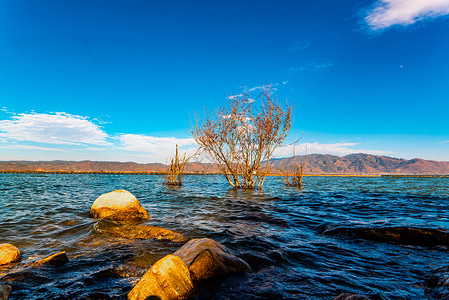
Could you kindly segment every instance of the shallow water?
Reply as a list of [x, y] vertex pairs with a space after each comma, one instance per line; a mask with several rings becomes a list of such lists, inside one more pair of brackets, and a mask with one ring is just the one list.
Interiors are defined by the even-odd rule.
[[[102, 235], [98, 228], [104, 225], [101, 221], [89, 218], [90, 206], [99, 195], [118, 189], [125, 189], [133, 193], [153, 218], [145, 223], [174, 230], [189, 238], [209, 237], [223, 244], [251, 265], [252, 272], [225, 278], [202, 285], [191, 295], [193, 299], [332, 299], [342, 292], [359, 293], [375, 299], [427, 299], [433, 297], [426, 288], [426, 280], [435, 269], [449, 265], [447, 246], [425, 247], [376, 242], [343, 236], [329, 236], [322, 233], [327, 229], [334, 227], [364, 227], [403, 226], [449, 230], [449, 178], [339, 177], [305, 177], [303, 189], [284, 187], [278, 177], [267, 178], [264, 191], [235, 191], [230, 189], [221, 176], [184, 176], [184, 187], [166, 187], [157, 176], [129, 175], [33, 174], [0, 174], [0, 243], [12, 243], [22, 251], [22, 262], [0, 267], [0, 277], [14, 288], [10, 299], [97, 299], [105, 295], [118, 299], [125, 299], [127, 293], [150, 266], [162, 257], [175, 251], [184, 244], [166, 240], [132, 239]], [[31, 270], [23, 267], [25, 263], [65, 250], [71, 261], [63, 266], [47, 266]]]

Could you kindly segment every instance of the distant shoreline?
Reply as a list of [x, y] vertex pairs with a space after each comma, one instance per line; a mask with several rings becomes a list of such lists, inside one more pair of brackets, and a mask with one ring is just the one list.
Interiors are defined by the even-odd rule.
[[[165, 172], [143, 171], [67, 171], [61, 170], [63, 171], [25, 170], [0, 170], [0, 174], [85, 174], [108, 175], [155, 175], [162, 176], [168, 174]], [[304, 174], [303, 177], [419, 177], [424, 178], [428, 177], [430, 178], [437, 177], [449, 177], [449, 174]], [[222, 175], [222, 173], [208, 172], [187, 172], [182, 175]], [[278, 174], [268, 174], [268, 176], [283, 176], [282, 174]]]

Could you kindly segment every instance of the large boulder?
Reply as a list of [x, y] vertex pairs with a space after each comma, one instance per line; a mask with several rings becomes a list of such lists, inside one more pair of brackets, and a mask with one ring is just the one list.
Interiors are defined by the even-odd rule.
[[250, 270], [250, 266], [244, 261], [230, 253], [229, 249], [214, 240], [207, 238], [203, 238], [201, 239], [193, 239], [189, 241], [182, 247], [172, 254], [176, 256], [179, 256], [182, 260], [189, 268], [192, 280], [200, 280], [207, 279], [212, 277], [244, 272]]
[[4, 284], [0, 284], [0, 300], [8, 300], [12, 289], [10, 285]]
[[193, 285], [190, 277], [189, 270], [182, 260], [178, 256], [168, 255], [156, 262], [150, 270], [145, 273], [145, 274], [127, 296], [129, 300], [160, 299], [160, 300], [181, 299], [186, 299], [193, 289]]
[[20, 256], [20, 252], [18, 248], [10, 244], [0, 244], [0, 265], [11, 263], [19, 260]]
[[125, 190], [117, 190], [112, 192], [106, 193], [97, 198], [94, 202], [92, 206], [89, 214], [95, 218], [109, 218], [115, 220], [137, 220], [148, 219], [150, 218], [147, 212], [141, 205], [133, 194]]

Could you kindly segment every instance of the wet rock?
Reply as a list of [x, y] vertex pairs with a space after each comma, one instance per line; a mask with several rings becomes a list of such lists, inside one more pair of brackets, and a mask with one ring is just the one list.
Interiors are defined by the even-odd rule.
[[109, 218], [115, 220], [141, 220], [150, 218], [146, 210], [141, 206], [139, 202], [134, 195], [129, 192], [125, 190], [117, 190], [112, 192], [106, 193], [97, 198], [94, 202], [92, 206], [89, 214], [95, 218]]
[[171, 230], [159, 227], [143, 225], [119, 224], [108, 220], [108, 224], [104, 224], [105, 219], [101, 221], [101, 223], [96, 224], [94, 228], [95, 232], [111, 236], [115, 236], [124, 238], [129, 239], [161, 239], [170, 240], [176, 242], [182, 242], [187, 239], [181, 234]]
[[29, 265], [29, 266], [36, 267], [42, 266], [47, 264], [56, 265], [63, 264], [69, 262], [69, 260], [64, 250], [61, 252], [57, 253], [40, 260], [37, 261], [30, 264]]
[[244, 272], [250, 270], [250, 266], [244, 261], [232, 254], [230, 252], [226, 247], [211, 239], [205, 238], [200, 239], [193, 239], [189, 241], [182, 247], [172, 254], [180, 257], [189, 268], [191, 274], [192, 280], [200, 280], [207, 279], [212, 277]]
[[10, 285], [4, 284], [0, 284], [0, 300], [8, 300], [12, 289]]
[[156, 299], [164, 300], [175, 299], [186, 299], [193, 289], [193, 285], [190, 276], [189, 270], [182, 260], [178, 257], [173, 255], [167, 255], [156, 262], [150, 270], [145, 273], [145, 274], [131, 291], [128, 295], [128, 299], [133, 300]]
[[112, 298], [107, 294], [98, 291], [94, 291], [90, 293], [89, 294], [88, 299], [91, 300], [108, 300]]
[[342, 293], [333, 299], [334, 300], [370, 300], [370, 298], [357, 294]]
[[18, 261], [20, 257], [20, 252], [18, 248], [10, 244], [0, 244], [0, 265], [6, 264]]
[[326, 235], [341, 235], [355, 238], [359, 238], [379, 242], [383, 242], [408, 245], [431, 247], [438, 246], [449, 246], [449, 232], [444, 231], [437, 229], [406, 227], [393, 227], [371, 228], [355, 227], [353, 228], [341, 227], [337, 228], [328, 229], [323, 233]]
[[426, 278], [425, 287], [425, 293], [428, 299], [449, 299], [449, 265], [441, 268], [434, 270], [431, 275]]

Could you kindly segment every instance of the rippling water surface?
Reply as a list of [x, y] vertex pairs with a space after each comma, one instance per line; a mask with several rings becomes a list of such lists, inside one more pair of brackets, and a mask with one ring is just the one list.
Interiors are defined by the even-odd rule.
[[[132, 239], [102, 235], [99, 220], [89, 218], [90, 206], [99, 195], [118, 189], [126, 189], [136, 196], [152, 217], [146, 224], [167, 228], [181, 233], [188, 238], [208, 237], [217, 240], [251, 265], [253, 272], [224, 278], [199, 286], [190, 298], [194, 299], [331, 299], [343, 292], [364, 294], [372, 299], [434, 299], [426, 286], [426, 280], [434, 270], [449, 265], [447, 246], [424, 247], [374, 242], [360, 238], [323, 235], [326, 229], [336, 227], [401, 227], [449, 229], [449, 178], [337, 177], [305, 177], [303, 189], [284, 187], [278, 177], [268, 178], [263, 191], [231, 191], [221, 176], [185, 176], [184, 187], [172, 188], [163, 185], [157, 176], [128, 175], [20, 174], [0, 174], [0, 243], [12, 243], [22, 251], [22, 261], [0, 268], [0, 279], [14, 287], [10, 299], [96, 299], [107, 296], [117, 299], [126, 299], [126, 294], [152, 264], [162, 257], [175, 251], [184, 244], [166, 240]], [[70, 262], [62, 266], [46, 266], [34, 269], [24, 268], [25, 264], [60, 251], [66, 251]]]

